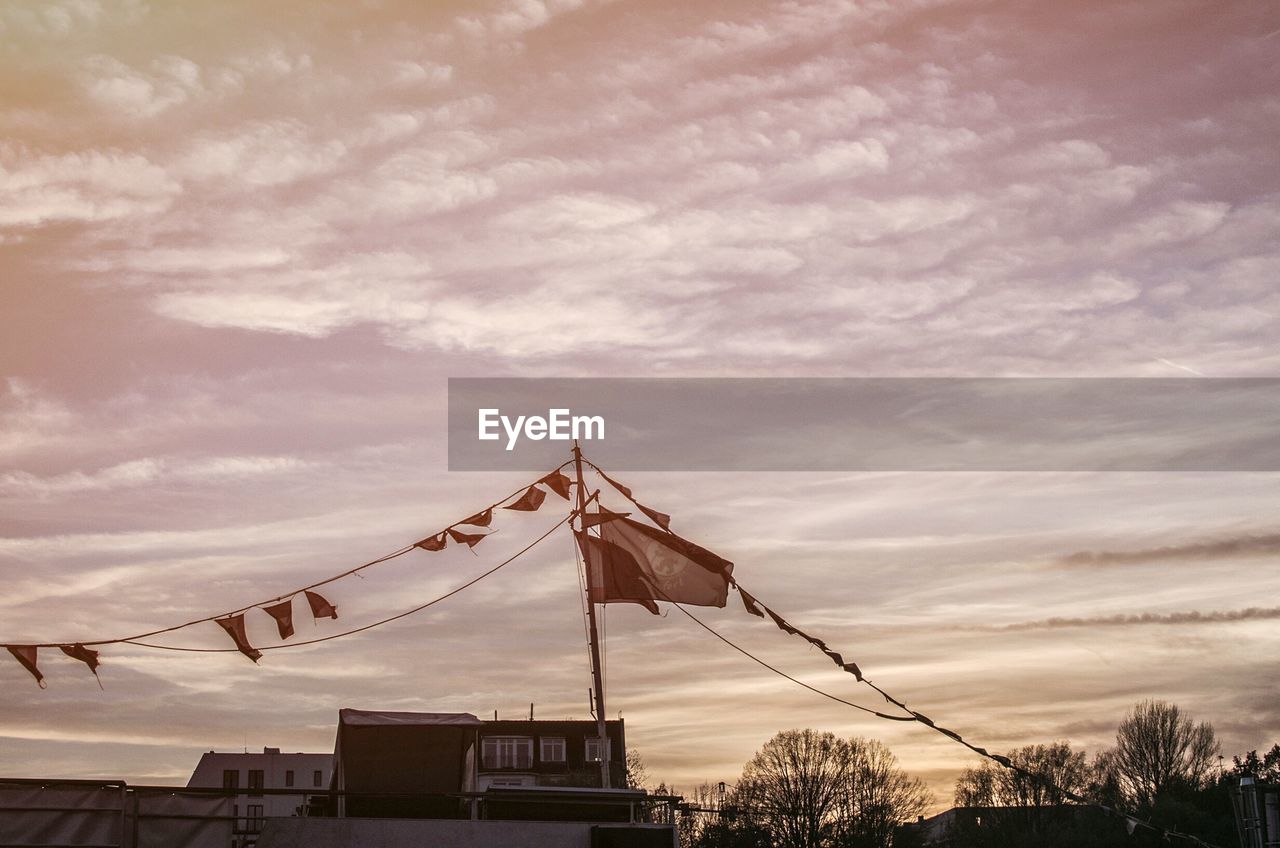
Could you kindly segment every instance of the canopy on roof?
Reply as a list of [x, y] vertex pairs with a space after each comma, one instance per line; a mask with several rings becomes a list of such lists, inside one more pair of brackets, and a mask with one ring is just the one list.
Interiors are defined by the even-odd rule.
[[477, 726], [483, 724], [480, 719], [470, 713], [433, 713], [390, 711], [371, 711], [346, 708], [339, 710], [339, 724], [349, 726], [421, 726], [432, 725]]

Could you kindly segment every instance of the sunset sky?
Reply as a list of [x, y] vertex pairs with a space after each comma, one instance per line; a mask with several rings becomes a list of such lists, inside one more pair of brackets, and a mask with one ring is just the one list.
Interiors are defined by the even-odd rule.
[[[13, 0], [0, 7], [0, 642], [88, 641], [158, 628], [266, 599], [416, 541], [530, 481], [528, 472], [447, 472], [446, 378], [470, 376], [987, 376], [1280, 377], [1280, 7], [1270, 2], [1085, 2], [526, 0], [511, 2], [148, 3], [141, 0]], [[743, 586], [859, 664], [881, 686], [992, 751], [1061, 738], [1096, 752], [1136, 700], [1170, 699], [1217, 728], [1228, 756], [1280, 739], [1280, 524], [1276, 473], [629, 473], [618, 475], [688, 537], [733, 561]], [[447, 711], [586, 718], [589, 677], [571, 540], [563, 529], [509, 568], [428, 612], [354, 637], [263, 657], [104, 648], [101, 691], [82, 664], [42, 650], [48, 690], [0, 654], [0, 775], [184, 783], [203, 750], [331, 751], [338, 708]], [[955, 775], [976, 757], [925, 728], [877, 722], [769, 676], [674, 612], [660, 619], [630, 605], [607, 610], [609, 714], [620, 712], [653, 777], [678, 786], [736, 778], [744, 760], [778, 729], [809, 727], [882, 738], [946, 806]], [[326, 588], [341, 620], [298, 628], [305, 639], [395, 614], [466, 581], [532, 540], [564, 514], [554, 495], [539, 513], [499, 515], [499, 534], [475, 551], [417, 552]], [[704, 620], [793, 675], [870, 706], [877, 698], [815, 652], [747, 614], [732, 599]], [[173, 645], [227, 647], [221, 629], [210, 623], [174, 637]], [[251, 613], [251, 638], [273, 644], [271, 620]]]

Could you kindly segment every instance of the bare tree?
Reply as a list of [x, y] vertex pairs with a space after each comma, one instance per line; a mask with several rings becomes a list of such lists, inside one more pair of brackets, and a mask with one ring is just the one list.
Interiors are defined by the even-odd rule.
[[842, 740], [829, 733], [806, 730], [780, 732], [746, 764], [733, 799], [749, 817], [771, 835], [775, 848], [888, 848], [898, 825], [923, 811], [931, 798], [922, 781], [908, 776], [887, 747], [877, 741], [860, 738]]
[[904, 820], [913, 819], [925, 809], [933, 798], [922, 780], [910, 776], [899, 766], [896, 756], [880, 741], [855, 737], [848, 741], [849, 769], [845, 791], [839, 795], [837, 800], [834, 844], [851, 848], [886, 848], [892, 844], [895, 831]]
[[1174, 790], [1202, 788], [1209, 776], [1220, 749], [1214, 730], [1208, 723], [1194, 723], [1178, 706], [1166, 702], [1147, 700], [1136, 705], [1117, 728], [1116, 745], [1102, 760], [1115, 783], [1128, 800], [1140, 809], [1149, 809], [1162, 796]]
[[850, 764], [849, 747], [831, 733], [806, 729], [779, 732], [746, 763], [735, 794], [739, 804], [750, 812], [755, 821], [772, 834], [777, 848], [820, 848], [824, 845], [834, 819], [840, 794], [847, 787]]
[[1010, 762], [1024, 771], [1020, 772], [987, 762], [978, 767], [965, 770], [957, 781], [955, 799], [957, 806], [984, 806], [1041, 807], [1062, 804], [1067, 800], [1061, 790], [1082, 794], [1088, 789], [1090, 772], [1083, 752], [1072, 751], [1068, 742], [1060, 741], [1047, 745], [1040, 744], [1025, 746], [1009, 753]]
[[625, 778], [627, 787], [635, 789], [648, 789], [649, 776], [643, 759], [636, 748], [627, 748], [625, 755]]

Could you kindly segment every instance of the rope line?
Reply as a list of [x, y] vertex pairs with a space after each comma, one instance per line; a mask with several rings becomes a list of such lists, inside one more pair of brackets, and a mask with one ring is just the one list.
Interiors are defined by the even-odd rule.
[[[755, 656], [703, 622], [679, 603], [671, 600], [663, 591], [645, 576], [641, 575], [643, 583], [658, 596], [674, 606], [705, 630], [758, 664], [804, 688], [829, 699], [885, 720], [920, 723], [989, 760], [1045, 787], [1078, 804], [1096, 807], [1107, 814], [1123, 818], [1132, 827], [1141, 827], [1155, 831], [1166, 839], [1181, 839], [1205, 848], [1222, 848], [1198, 837], [1156, 825], [1105, 804], [1092, 802], [1077, 793], [1064, 789], [1042, 775], [1030, 771], [1012, 762], [1009, 757], [992, 753], [967, 741], [958, 733], [940, 725], [919, 711], [914, 710], [860, 673], [851, 671], [842, 664], [842, 668], [853, 673], [858, 682], [866, 684], [890, 703], [907, 713], [907, 716], [894, 716], [845, 700], [798, 680]], [[583, 460], [625, 497], [639, 508], [639, 503], [627, 488], [609, 478], [602, 469], [585, 459]], [[785, 622], [782, 616], [752, 593], [755, 604]], [[791, 625], [793, 633], [813, 643], [813, 638]], [[727, 583], [742, 591], [737, 582], [731, 575], [726, 575]]]
[[[84, 641], [78, 640], [66, 640], [59, 642], [43, 642], [37, 643], [23, 642], [4, 643], [39, 648], [53, 648], [76, 644], [88, 647], [123, 643], [140, 644], [140, 640], [240, 614], [259, 607], [292, 598], [308, 590], [317, 588], [358, 573], [366, 569], [402, 556], [415, 548], [417, 544], [410, 544], [400, 549], [334, 575], [283, 594], [226, 612], [207, 616], [180, 624], [120, 638]], [[528, 489], [546, 477], [559, 472], [572, 461], [566, 461], [532, 484], [527, 484], [487, 506], [470, 515], [475, 515], [497, 507]], [[448, 527], [424, 538], [445, 532]]]
[[831, 700], [883, 719], [902, 722], [916, 722], [914, 716], [895, 716], [879, 712], [873, 709], [844, 699], [799, 680], [756, 656], [732, 641], [708, 625], [679, 603], [670, 602], [678, 609], [705, 630], [727, 645], [768, 670], [808, 690]]
[[[446, 593], [416, 607], [373, 623], [335, 634], [309, 640], [265, 646], [256, 649], [263, 651], [288, 649], [330, 641], [359, 633], [381, 626], [420, 612], [467, 589], [503, 568], [530, 550], [549, 536], [576, 514], [576, 510], [564, 518], [557, 521], [553, 526], [524, 548], [478, 576]], [[141, 642], [135, 639], [127, 639], [120, 642], [148, 648], [173, 651], [207, 653], [239, 653], [239, 648], [194, 648]]]

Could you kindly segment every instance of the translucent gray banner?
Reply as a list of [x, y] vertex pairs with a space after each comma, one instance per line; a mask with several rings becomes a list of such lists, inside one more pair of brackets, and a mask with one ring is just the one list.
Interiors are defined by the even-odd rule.
[[769, 471], [1280, 471], [1280, 379], [980, 378], [900, 378], [580, 379], [454, 378], [449, 380], [449, 470], [544, 470], [566, 460], [576, 435], [587, 457], [612, 470]]

